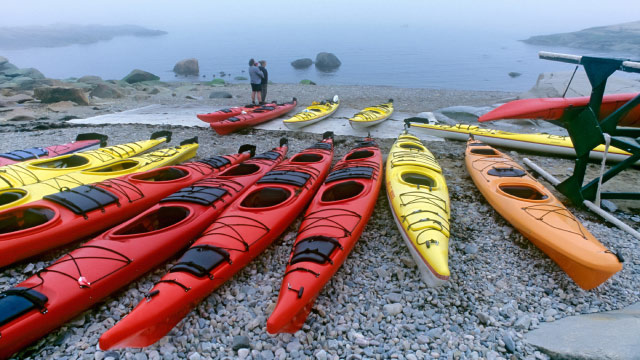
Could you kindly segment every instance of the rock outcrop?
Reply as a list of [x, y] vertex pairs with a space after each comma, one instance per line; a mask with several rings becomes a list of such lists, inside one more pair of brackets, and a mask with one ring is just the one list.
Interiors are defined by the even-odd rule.
[[317, 54], [315, 64], [316, 68], [322, 71], [334, 71], [341, 66], [341, 62], [334, 53], [321, 52]]
[[106, 99], [120, 98], [124, 97], [124, 92], [119, 88], [111, 84], [102, 83], [97, 85], [91, 91], [89, 95], [91, 97], [96, 97]]
[[34, 97], [44, 103], [54, 103], [62, 101], [70, 101], [74, 102], [79, 105], [89, 105], [89, 101], [85, 93], [81, 89], [69, 87], [42, 87], [34, 89]]
[[298, 59], [291, 62], [291, 65], [296, 69], [304, 69], [308, 68], [313, 64], [313, 60], [309, 58], [301, 58], [303, 59]]
[[146, 81], [152, 81], [161, 79], [157, 76], [151, 73], [138, 69], [134, 69], [134, 70], [130, 72], [127, 76], [125, 76], [122, 80], [130, 84]]
[[609, 51], [628, 54], [633, 57], [640, 56], [640, 25], [640, 21], [632, 22], [608, 26], [596, 27], [586, 29], [574, 32], [534, 36], [522, 41], [528, 44], [550, 46], [560, 46], [604, 52]]
[[173, 71], [175, 74], [183, 76], [199, 76], [199, 65], [198, 60], [194, 58], [189, 58], [191, 59], [186, 59], [182, 60], [175, 64]]

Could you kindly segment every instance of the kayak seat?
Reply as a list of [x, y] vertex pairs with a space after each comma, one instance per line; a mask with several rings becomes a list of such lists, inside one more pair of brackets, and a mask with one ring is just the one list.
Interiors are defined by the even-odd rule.
[[85, 157], [76, 155], [72, 155], [70, 156], [56, 160], [44, 162], [39, 164], [33, 164], [33, 166], [41, 168], [60, 168], [58, 169], [77, 167], [82, 166], [89, 163], [89, 159]]
[[499, 177], [521, 177], [526, 175], [526, 172], [520, 169], [512, 167], [494, 167], [488, 171], [488, 175]]
[[498, 155], [498, 153], [494, 150], [491, 148], [479, 148], [477, 149], [472, 149], [469, 151], [473, 154], [482, 155], [494, 156], [492, 155]]
[[105, 206], [118, 202], [118, 197], [110, 192], [97, 186], [87, 185], [83, 185], [74, 188], [62, 191], [57, 193], [44, 196], [44, 199], [54, 202], [65, 207], [75, 213], [75, 214], [82, 215], [86, 218], [86, 213], [97, 209], [101, 209], [104, 211]]
[[291, 164], [292, 163], [312, 163], [320, 161], [323, 159], [323, 156], [315, 153], [309, 153], [303, 154], [305, 153], [294, 156], [294, 157], [290, 159]]
[[405, 173], [401, 175], [402, 180], [407, 183], [419, 186], [426, 186], [432, 188], [436, 186], [435, 180], [430, 177], [426, 175], [417, 173]]
[[359, 182], [355, 181], [345, 181], [336, 184], [330, 187], [323, 192], [321, 197], [321, 201], [326, 202], [338, 201], [352, 198], [362, 193], [364, 189], [364, 185]]
[[189, 202], [206, 206], [210, 206], [224, 195], [228, 193], [226, 189], [218, 187], [198, 186], [188, 186], [164, 198], [160, 202], [176, 201]]
[[9, 204], [22, 198], [26, 195], [26, 192], [22, 190], [14, 189], [16, 190], [7, 191], [0, 194], [0, 205], [4, 205]]
[[315, 149], [330, 150], [332, 149], [332, 145], [329, 143], [322, 142], [318, 142], [311, 146], [306, 149]]
[[499, 189], [508, 194], [521, 199], [528, 200], [544, 200], [548, 198], [548, 196], [539, 192], [537, 189], [527, 186], [523, 185], [517, 186], [519, 185], [500, 185]]
[[230, 161], [226, 158], [222, 156], [215, 156], [203, 160], [199, 160], [199, 162], [204, 163], [214, 168], [219, 168], [226, 165], [230, 164]]
[[275, 110], [275, 107], [271, 106], [263, 106], [254, 110], [254, 112], [263, 112], [268, 111]]
[[279, 158], [281, 154], [277, 152], [273, 151], [269, 151], [262, 153], [253, 157], [253, 159], [262, 159], [275, 160]]
[[289, 190], [279, 187], [262, 187], [248, 194], [244, 199], [240, 205], [243, 207], [254, 208], [263, 208], [276, 206], [284, 202], [291, 197], [291, 193]]
[[219, 112], [230, 113], [232, 112], [232, 110], [228, 108], [224, 109], [219, 110]]
[[271, 171], [264, 175], [257, 183], [276, 183], [287, 184], [300, 187], [306, 184], [306, 182], [310, 179], [311, 175], [307, 173], [297, 171], [279, 170], [274, 170], [276, 171]]
[[47, 302], [48, 300], [47, 296], [35, 290], [21, 287], [16, 287], [0, 293], [0, 326], [4, 325], [24, 314], [34, 309], [42, 310]]
[[329, 263], [334, 264], [330, 257], [336, 248], [342, 248], [338, 240], [334, 238], [323, 236], [313, 236], [301, 240], [297, 243], [293, 251], [293, 255], [290, 262], [290, 265], [297, 263], [306, 261], [321, 264]]
[[23, 161], [31, 159], [34, 159], [39, 157], [48, 155], [48, 151], [42, 148], [31, 148], [23, 150], [16, 150], [6, 153], [0, 154], [0, 157], [2, 157], [17, 161]]
[[224, 120], [231, 122], [236, 122], [240, 120], [238, 117], [230, 117]]
[[352, 166], [333, 171], [328, 176], [325, 183], [329, 183], [335, 181], [354, 178], [363, 178], [370, 179], [373, 177], [373, 173], [374, 169], [372, 167], [362, 166]]
[[249, 175], [255, 173], [260, 170], [260, 167], [254, 164], [248, 163], [242, 163], [234, 166], [230, 168], [219, 174], [219, 176], [240, 176]]
[[162, 168], [134, 175], [131, 178], [136, 180], [157, 182], [162, 181], [169, 181], [179, 179], [184, 177], [188, 175], [186, 171], [173, 167], [168, 167], [166, 168]]
[[369, 158], [369, 157], [373, 156], [373, 152], [369, 150], [359, 150], [353, 152], [346, 157], [345, 160], [352, 160]]
[[35, 227], [43, 224], [54, 218], [55, 212], [46, 208], [25, 208], [21, 209], [9, 210], [0, 217], [0, 234], [5, 234]]
[[231, 262], [229, 253], [225, 250], [221, 248], [209, 245], [198, 245], [188, 249], [175, 265], [171, 267], [170, 272], [187, 272], [199, 277], [209, 276], [209, 272], [224, 262]]

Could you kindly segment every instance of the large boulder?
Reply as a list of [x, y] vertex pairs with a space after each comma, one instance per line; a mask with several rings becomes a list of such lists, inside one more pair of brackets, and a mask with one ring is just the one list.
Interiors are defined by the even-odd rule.
[[340, 67], [341, 62], [334, 53], [321, 52], [317, 54], [315, 64], [316, 68], [322, 71], [333, 71]]
[[303, 59], [298, 59], [291, 62], [291, 65], [296, 69], [305, 69], [309, 67], [313, 64], [313, 60], [309, 58], [301, 58]]
[[175, 74], [183, 76], [199, 76], [199, 67], [198, 60], [194, 58], [189, 58], [191, 59], [186, 59], [182, 60], [175, 64], [173, 70]]
[[34, 97], [44, 103], [54, 103], [62, 101], [72, 101], [79, 105], [89, 105], [89, 101], [86, 95], [82, 89], [75, 88], [69, 87], [42, 87], [34, 89]]
[[13, 69], [4, 71], [4, 75], [10, 77], [27, 77], [36, 80], [40, 79], [44, 79], [45, 77], [40, 71], [34, 68], [25, 68], [21, 69]]
[[86, 75], [81, 77], [76, 80], [78, 82], [90, 84], [100, 84], [104, 82], [104, 81], [101, 77], [97, 76], [90, 75]]
[[100, 83], [102, 84], [97, 84], [89, 94], [90, 97], [96, 97], [104, 99], [109, 99], [120, 98], [124, 97], [124, 93], [121, 89], [111, 84]]
[[136, 69], [132, 70], [128, 75], [123, 78], [123, 82], [124, 81], [130, 84], [146, 81], [152, 81], [161, 79], [157, 76], [151, 73], [142, 70]]
[[17, 67], [9, 62], [8, 59], [5, 58], [0, 56], [0, 73], [4, 73], [5, 71], [17, 69]]

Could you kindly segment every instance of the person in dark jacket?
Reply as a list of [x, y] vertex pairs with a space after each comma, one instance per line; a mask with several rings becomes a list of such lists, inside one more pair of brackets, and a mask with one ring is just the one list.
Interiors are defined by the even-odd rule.
[[263, 73], [263, 77], [261, 83], [261, 95], [262, 103], [263, 105], [266, 101], [267, 92], [268, 78], [268, 72], [266, 68], [266, 61], [264, 60], [260, 60], [259, 63], [260, 64], [259, 68], [262, 72]]
[[260, 70], [258, 66], [259, 65], [253, 58], [249, 60], [249, 73], [252, 92], [251, 97], [252, 103], [255, 104], [256, 96], [259, 103], [263, 102], [262, 101], [261, 91], [262, 89], [261, 83], [264, 76]]

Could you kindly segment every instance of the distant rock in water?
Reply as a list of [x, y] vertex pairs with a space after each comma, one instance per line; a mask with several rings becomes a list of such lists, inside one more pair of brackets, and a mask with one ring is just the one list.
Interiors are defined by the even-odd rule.
[[157, 80], [161, 79], [157, 76], [151, 73], [142, 70], [136, 69], [135, 69], [121, 80], [125, 81], [130, 84], [131, 84], [144, 81], [151, 81]]
[[97, 42], [110, 40], [118, 36], [156, 36], [168, 34], [167, 32], [159, 30], [154, 30], [134, 25], [107, 26], [101, 25], [83, 25], [57, 24], [56, 25], [36, 26], [6, 27], [0, 27], [0, 49], [21, 49], [37, 47], [60, 47], [75, 44], [89, 44]]
[[509, 72], [508, 74], [511, 78], [515, 78], [521, 76], [522, 74], [523, 73], [515, 72]]
[[333, 71], [341, 66], [341, 62], [334, 53], [321, 52], [317, 54], [315, 64], [316, 68], [322, 71]]
[[70, 101], [74, 102], [79, 105], [89, 105], [89, 101], [83, 90], [78, 88], [62, 87], [42, 87], [34, 89], [34, 97], [44, 103], [54, 103], [62, 101]]
[[313, 64], [313, 60], [309, 58], [301, 58], [303, 59], [298, 59], [290, 63], [296, 69], [305, 69], [309, 67]]
[[194, 58], [189, 58], [191, 59], [186, 59], [182, 60], [175, 64], [173, 71], [175, 74], [183, 76], [199, 76], [199, 65], [198, 60]]
[[83, 76], [77, 79], [77, 82], [91, 84], [99, 84], [104, 82], [104, 81], [101, 77], [92, 75], [85, 75], [87, 76]]
[[635, 57], [640, 56], [640, 21], [621, 24], [589, 28], [575, 32], [546, 35], [533, 36], [528, 39], [522, 41], [528, 44], [551, 46], [562, 46], [604, 52], [608, 51], [625, 53]]

